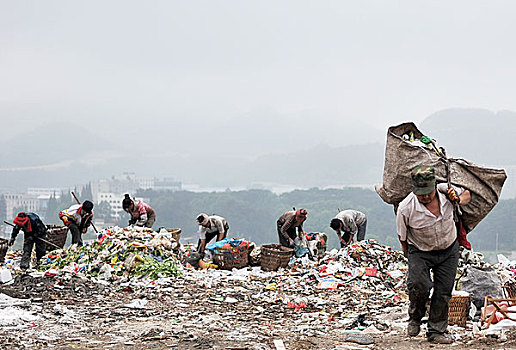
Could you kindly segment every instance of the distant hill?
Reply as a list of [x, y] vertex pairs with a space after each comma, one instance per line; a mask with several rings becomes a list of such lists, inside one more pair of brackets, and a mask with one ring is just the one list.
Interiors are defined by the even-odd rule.
[[439, 111], [429, 116], [420, 124], [420, 131], [437, 140], [438, 144], [445, 147], [449, 156], [465, 158], [476, 163], [492, 166], [504, 167], [510, 165], [516, 165], [516, 157], [513, 152], [516, 148], [516, 112], [502, 111], [496, 113], [483, 109], [467, 109], [456, 108]]
[[26, 130], [10, 139], [0, 142], [0, 168], [29, 167], [44, 165], [49, 165], [74, 160], [81, 160], [90, 155], [113, 151], [114, 145], [110, 142], [97, 136], [77, 124], [71, 123], [52, 123], [36, 129], [31, 129], [29, 125]]
[[[300, 188], [337, 186], [369, 186], [382, 180], [385, 144], [378, 140], [378, 130], [374, 129], [368, 138], [361, 135], [369, 135], [362, 124], [357, 130], [361, 130], [354, 140], [362, 143], [340, 147], [325, 145], [320, 130], [313, 133], [322, 139], [314, 138], [303, 144], [303, 138], [296, 137], [308, 133], [289, 135], [291, 147], [274, 146], [280, 135], [273, 133], [263, 140], [263, 155], [241, 154], [217, 152], [216, 148], [196, 153], [182, 153], [172, 147], [157, 147], [158, 143], [145, 145], [145, 150], [140, 149], [143, 141], [130, 139], [127, 143], [115, 142], [101, 138], [76, 125], [58, 123], [35, 130], [28, 129], [24, 135], [0, 143], [0, 187], [11, 189], [21, 189], [34, 186], [66, 187], [130, 171], [142, 176], [172, 176], [185, 183], [218, 188], [252, 187], [267, 188], [271, 183]], [[446, 148], [450, 156], [465, 158], [476, 163], [506, 168], [509, 176], [503, 191], [504, 198], [516, 197], [516, 159], [513, 153], [516, 145], [516, 113], [507, 111], [495, 113], [481, 109], [447, 109], [433, 114], [418, 125], [422, 132], [437, 140], [438, 144]], [[244, 124], [237, 123], [225, 146], [245, 148], [246, 140], [259, 146], [258, 132], [246, 133]], [[348, 128], [343, 135], [349, 135], [353, 128]], [[20, 166], [28, 169], [12, 171]], [[262, 127], [257, 119], [256, 128]], [[293, 146], [297, 141], [302, 147]], [[332, 135], [338, 134], [334, 127]], [[293, 130], [300, 130], [298, 125]]]

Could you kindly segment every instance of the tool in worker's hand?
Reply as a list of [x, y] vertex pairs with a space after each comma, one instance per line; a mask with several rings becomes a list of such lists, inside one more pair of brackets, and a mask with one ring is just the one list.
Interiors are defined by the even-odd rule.
[[[81, 203], [75, 193], [72, 191], [71, 193], [74, 198], [79, 205], [81, 205]], [[98, 230], [97, 229], [93, 223], [92, 221], [91, 224], [95, 232], [98, 233]]]
[[4, 223], [13, 227], [16, 227], [16, 225], [10, 222], [4, 220]]
[[[53, 243], [47, 240], [40, 237], [34, 237], [34, 238], [39, 240], [43, 242], [53, 246], [58, 249], [62, 249], [62, 247], [60, 247]], [[16, 225], [10, 222], [4, 220], [4, 223], [9, 225], [13, 227], [16, 227]]]

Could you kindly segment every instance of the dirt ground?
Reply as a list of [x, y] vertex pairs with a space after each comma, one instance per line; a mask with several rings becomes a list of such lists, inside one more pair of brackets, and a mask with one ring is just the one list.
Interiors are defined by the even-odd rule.
[[[31, 305], [25, 309], [40, 317], [36, 320], [3, 326], [0, 330], [0, 349], [177, 349], [196, 350], [203, 349], [256, 350], [275, 349], [274, 340], [281, 339], [287, 350], [329, 349], [411, 349], [516, 349], [516, 332], [508, 332], [500, 336], [475, 338], [470, 330], [458, 330], [455, 326], [451, 331], [460, 338], [451, 345], [438, 345], [428, 343], [422, 334], [414, 338], [404, 337], [404, 315], [386, 315], [383, 320], [366, 317], [366, 321], [379, 326], [388, 319], [395, 321], [383, 333], [371, 334], [375, 344], [361, 345], [346, 341], [347, 332], [338, 326], [339, 314], [331, 318], [317, 316], [326, 312], [326, 306], [318, 308], [310, 306], [303, 310], [287, 309], [282, 302], [267, 303], [248, 297], [240, 283], [229, 284], [223, 289], [202, 287], [202, 280], [195, 284], [181, 280], [166, 288], [137, 290], [119, 285], [104, 286], [74, 277], [63, 279], [50, 276], [38, 277], [18, 275], [15, 284], [0, 286], [0, 292], [18, 298], [31, 299]], [[127, 304], [142, 299], [149, 301], [143, 308], [130, 308]], [[221, 293], [234, 299], [224, 302], [218, 297]]]

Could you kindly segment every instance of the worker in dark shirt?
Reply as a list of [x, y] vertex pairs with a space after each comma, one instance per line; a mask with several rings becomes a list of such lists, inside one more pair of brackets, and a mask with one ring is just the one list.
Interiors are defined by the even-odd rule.
[[11, 234], [11, 238], [9, 242], [9, 246], [13, 245], [20, 230], [24, 232], [23, 254], [20, 267], [23, 271], [29, 268], [32, 251], [35, 244], [36, 248], [36, 252], [37, 264], [46, 252], [46, 246], [45, 242], [38, 238], [46, 239], [46, 227], [37, 214], [29, 212], [30, 213], [20, 212], [13, 221], [15, 225]]
[[294, 210], [286, 212], [277, 220], [277, 228], [279, 239], [280, 244], [286, 247], [294, 247], [294, 240], [296, 237], [296, 227], [299, 234], [303, 233], [303, 229], [302, 226], [307, 216], [307, 209], [300, 209], [296, 211]]

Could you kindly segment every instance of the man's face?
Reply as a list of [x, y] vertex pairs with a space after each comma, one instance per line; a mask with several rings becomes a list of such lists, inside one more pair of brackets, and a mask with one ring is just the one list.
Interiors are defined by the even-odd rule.
[[424, 195], [416, 195], [418, 200], [421, 204], [427, 204], [431, 203], [434, 199], [436, 194], [436, 190], [434, 189], [431, 193]]

